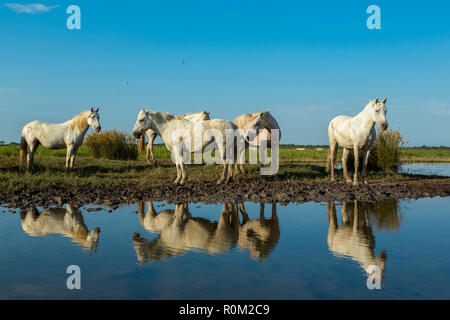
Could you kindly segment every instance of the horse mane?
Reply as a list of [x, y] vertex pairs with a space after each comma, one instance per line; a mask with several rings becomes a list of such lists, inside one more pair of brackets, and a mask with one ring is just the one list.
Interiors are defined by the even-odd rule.
[[155, 121], [159, 123], [168, 121], [173, 119], [177, 117], [171, 113], [166, 112], [150, 111], [150, 112], [155, 120]]
[[72, 119], [71, 128], [79, 130], [81, 132], [85, 131], [89, 126], [87, 120], [87, 118], [91, 111], [85, 111], [76, 116]]

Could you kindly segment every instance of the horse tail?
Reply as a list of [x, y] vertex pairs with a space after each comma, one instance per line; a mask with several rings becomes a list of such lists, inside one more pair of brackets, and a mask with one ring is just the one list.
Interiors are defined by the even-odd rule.
[[19, 167], [22, 169], [26, 160], [26, 157], [28, 152], [27, 148], [28, 146], [26, 140], [24, 136], [21, 136], [20, 149], [20, 154]]
[[138, 152], [140, 153], [144, 152], [145, 146], [145, 136], [144, 134], [139, 138], [138, 145]]

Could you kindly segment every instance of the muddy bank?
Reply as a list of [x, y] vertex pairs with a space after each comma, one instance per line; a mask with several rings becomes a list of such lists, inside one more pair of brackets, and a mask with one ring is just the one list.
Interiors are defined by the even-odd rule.
[[132, 184], [113, 189], [84, 187], [79, 189], [67, 189], [63, 186], [50, 188], [43, 191], [23, 190], [12, 193], [5, 192], [0, 190], [0, 202], [15, 208], [24, 207], [35, 205], [44, 207], [53, 205], [58, 206], [68, 203], [79, 206], [91, 204], [115, 208], [122, 204], [134, 203], [140, 200], [163, 201], [171, 203], [189, 202], [216, 203], [239, 202], [277, 202], [284, 203], [295, 202], [299, 203], [311, 201], [319, 202], [331, 200], [342, 201], [350, 201], [354, 200], [371, 201], [386, 199], [401, 199], [406, 198], [415, 199], [425, 197], [445, 197], [450, 196], [450, 178], [440, 179], [414, 180], [390, 182], [372, 182], [367, 185], [357, 187], [340, 182], [311, 182], [271, 181], [259, 180], [234, 182], [227, 185], [218, 186], [213, 183], [190, 183], [184, 186], [175, 186], [170, 184], [151, 187], [144, 190], [140, 190]]

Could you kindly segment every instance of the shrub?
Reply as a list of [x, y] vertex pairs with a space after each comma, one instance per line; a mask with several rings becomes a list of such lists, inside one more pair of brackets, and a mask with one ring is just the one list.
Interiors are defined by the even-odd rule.
[[100, 133], [94, 133], [85, 138], [85, 144], [88, 148], [91, 154], [96, 158], [101, 158], [113, 160], [136, 160], [138, 155], [137, 147], [134, 143], [134, 139], [129, 134], [116, 130], [104, 131]]
[[[373, 171], [379, 171], [396, 172], [400, 165], [400, 148], [404, 147], [406, 143], [399, 131], [392, 130], [382, 131], [377, 131], [377, 139], [370, 155], [367, 169]], [[349, 170], [354, 170], [354, 159], [353, 152], [351, 152], [348, 158], [347, 166]], [[360, 152], [360, 164], [359, 169], [362, 170], [363, 164], [363, 152]]]
[[406, 143], [399, 131], [392, 130], [388, 130], [383, 132], [378, 132], [376, 141], [369, 160], [369, 168], [376, 170], [381, 170], [391, 172], [396, 172], [401, 163], [400, 162], [400, 148], [404, 147]]

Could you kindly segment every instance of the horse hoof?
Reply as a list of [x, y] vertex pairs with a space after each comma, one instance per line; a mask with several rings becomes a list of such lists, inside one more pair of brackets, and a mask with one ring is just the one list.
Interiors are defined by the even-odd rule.
[[185, 184], [186, 181], [182, 180], [183, 181], [180, 181], [179, 185], [181, 185], [181, 186]]
[[347, 179], [346, 182], [350, 184], [354, 182], [350, 179]]
[[353, 185], [354, 186], [359, 186], [359, 183], [358, 182], [354, 182]]

